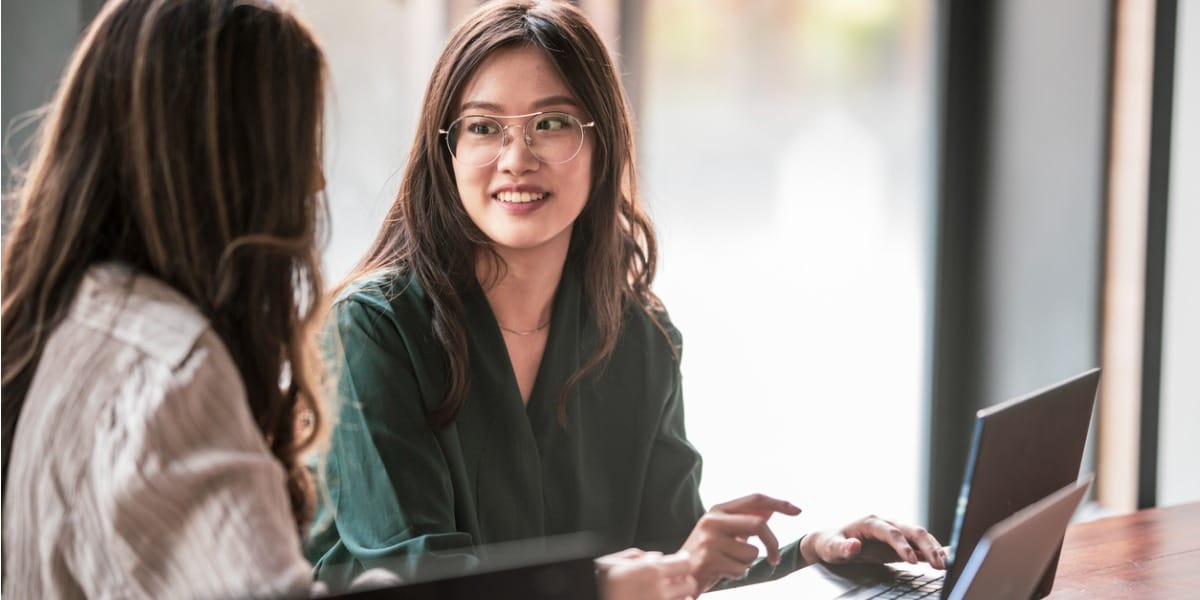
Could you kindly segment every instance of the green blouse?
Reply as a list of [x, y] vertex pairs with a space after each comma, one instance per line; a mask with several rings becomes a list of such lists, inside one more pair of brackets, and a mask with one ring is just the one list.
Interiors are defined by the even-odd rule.
[[[471, 560], [472, 546], [587, 531], [601, 540], [606, 552], [631, 547], [672, 552], [679, 548], [705, 510], [698, 492], [702, 459], [686, 438], [678, 359], [681, 338], [664, 314], [660, 316], [672, 340], [663, 335], [649, 316], [634, 307], [626, 313], [617, 345], [603, 371], [575, 386], [568, 394], [566, 426], [557, 419], [557, 402], [564, 383], [594, 348], [595, 331], [575, 268], [567, 266], [556, 294], [547, 344], [528, 405], [523, 405], [502, 335], [484, 295], [478, 290], [463, 297], [469, 345], [470, 387], [457, 419], [441, 431], [430, 430], [426, 416], [441, 403], [446, 389], [445, 355], [433, 334], [428, 299], [416, 279], [406, 274], [390, 274], [356, 284], [334, 304], [334, 319], [342, 353], [338, 365], [340, 411], [325, 469], [328, 497], [319, 510], [306, 550], [317, 577], [338, 589], [367, 568], [382, 567], [405, 574], [420, 569], [423, 561]], [[793, 571], [799, 562], [798, 543], [786, 547], [779, 568], [759, 560], [738, 584], [775, 578]]]

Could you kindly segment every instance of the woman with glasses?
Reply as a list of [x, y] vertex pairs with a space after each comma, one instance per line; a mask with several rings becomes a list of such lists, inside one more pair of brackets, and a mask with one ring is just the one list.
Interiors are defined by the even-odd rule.
[[302, 555], [301, 533], [312, 517], [315, 489], [301, 455], [319, 445], [328, 427], [321, 408], [321, 361], [312, 335], [322, 292], [315, 238], [322, 213], [320, 155], [325, 61], [308, 28], [290, 11], [266, 0], [116, 0], [106, 3], [82, 37], [49, 111], [32, 166], [17, 196], [19, 206], [3, 254], [3, 595], [7, 598], [230, 598], [303, 595], [312, 587], [311, 568]]
[[[654, 231], [638, 200], [630, 113], [618, 76], [598, 35], [579, 11], [566, 2], [489, 2], [452, 33], [429, 82], [414, 146], [399, 194], [375, 242], [343, 288], [333, 310], [340, 346], [341, 412], [326, 470], [332, 499], [324, 511], [329, 525], [315, 530], [307, 548], [319, 577], [336, 584], [371, 566], [462, 559], [478, 545], [582, 531], [597, 533], [608, 548], [685, 553], [698, 589], [682, 590], [678, 578], [665, 578], [661, 588], [676, 595], [777, 577], [816, 560], [843, 561], [861, 557], [864, 541], [881, 540], [892, 550], [877, 557], [943, 564], [939, 543], [923, 531], [872, 517], [782, 548], [766, 523], [772, 513], [797, 514], [799, 509], [785, 501], [754, 494], [705, 510], [698, 493], [701, 458], [685, 437], [680, 371], [681, 339], [651, 287], [657, 261]], [[750, 536], [762, 540], [768, 555], [761, 561]]]

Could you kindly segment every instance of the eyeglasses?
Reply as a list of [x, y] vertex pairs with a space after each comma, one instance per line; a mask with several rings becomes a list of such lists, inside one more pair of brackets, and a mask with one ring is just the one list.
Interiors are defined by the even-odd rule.
[[510, 116], [494, 116], [468, 115], [453, 121], [447, 129], [438, 130], [445, 138], [447, 146], [455, 160], [466, 165], [480, 167], [489, 165], [499, 157], [503, 149], [509, 142], [508, 128], [516, 124], [504, 125], [498, 119], [515, 119], [528, 118], [522, 126], [524, 142], [532, 155], [543, 164], [561, 164], [572, 160], [582, 149], [584, 138], [584, 129], [594, 127], [595, 121], [583, 123], [570, 114], [559, 112], [536, 112], [531, 114]]

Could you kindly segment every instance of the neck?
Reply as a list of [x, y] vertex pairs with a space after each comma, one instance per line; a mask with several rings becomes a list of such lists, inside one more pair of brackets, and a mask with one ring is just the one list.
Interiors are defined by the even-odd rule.
[[498, 252], [504, 264], [498, 271], [494, 261], [482, 252], [476, 261], [476, 273], [493, 313], [502, 328], [518, 331], [531, 331], [547, 324], [551, 317], [553, 299], [562, 275], [569, 245], [569, 238], [560, 243], [551, 242], [548, 247], [541, 247], [531, 250], [519, 250], [503, 249]]

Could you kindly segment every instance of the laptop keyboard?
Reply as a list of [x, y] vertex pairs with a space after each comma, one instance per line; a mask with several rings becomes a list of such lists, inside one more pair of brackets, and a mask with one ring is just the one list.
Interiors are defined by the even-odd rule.
[[940, 594], [944, 580], [944, 574], [929, 574], [907, 573], [897, 573], [895, 580], [881, 585], [881, 589], [875, 594], [867, 598], [881, 600], [935, 598]]

